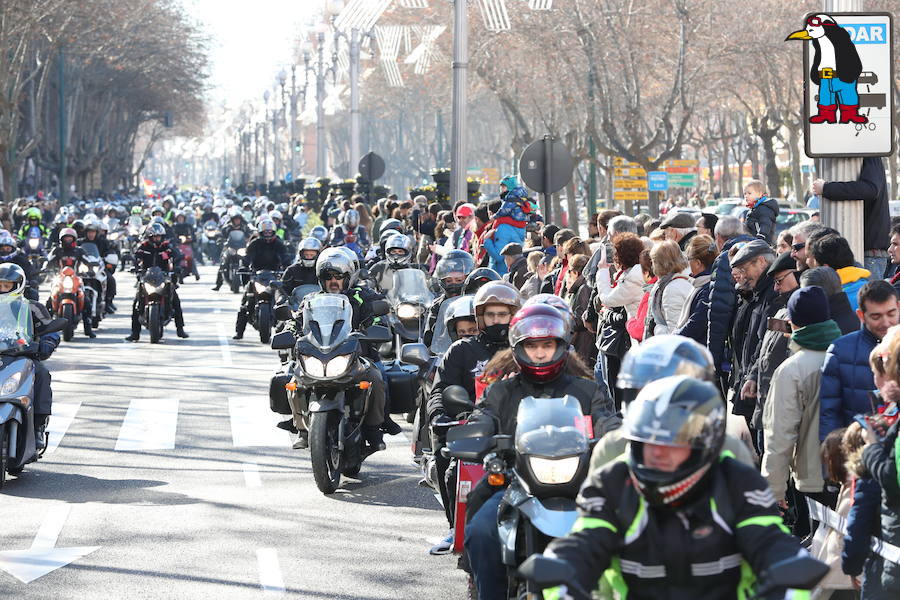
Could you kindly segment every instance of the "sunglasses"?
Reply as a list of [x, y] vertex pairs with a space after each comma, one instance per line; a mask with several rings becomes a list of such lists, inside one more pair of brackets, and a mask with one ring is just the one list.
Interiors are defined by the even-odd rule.
[[781, 284], [786, 278], [791, 276], [795, 272], [791, 271], [778, 278], [774, 278], [773, 281], [775, 286], [780, 286]]
[[343, 281], [346, 276], [340, 273], [327, 273], [323, 274], [324, 281], [334, 280]]
[[795, 243], [791, 246], [794, 251], [798, 251], [802, 250], [806, 247], [806, 243]]

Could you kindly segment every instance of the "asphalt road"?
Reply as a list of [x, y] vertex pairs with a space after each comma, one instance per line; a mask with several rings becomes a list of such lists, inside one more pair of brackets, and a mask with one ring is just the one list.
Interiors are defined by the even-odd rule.
[[[231, 341], [239, 296], [211, 290], [214, 267], [204, 267], [201, 282], [190, 281], [180, 289], [190, 339], [178, 340], [170, 323], [163, 343], [151, 345], [146, 331], [137, 345], [122, 341], [128, 330], [133, 278], [119, 273], [118, 314], [104, 320], [94, 341], [78, 333], [72, 342], [62, 344], [48, 364], [53, 375], [54, 405], [51, 450], [0, 492], [0, 563], [25, 578], [50, 571], [27, 584], [0, 569], [0, 598], [33, 599], [144, 598], [239, 599], [268, 598], [441, 599], [465, 597], [465, 582], [453, 556], [431, 557], [426, 550], [447, 531], [442, 510], [431, 493], [415, 484], [420, 476], [411, 461], [408, 425], [388, 443], [388, 449], [367, 459], [358, 480], [347, 480], [334, 496], [322, 496], [313, 483], [308, 452], [293, 450], [289, 434], [273, 427], [279, 417], [268, 410], [268, 381], [278, 361], [273, 351], [260, 343], [249, 326], [244, 341]], [[53, 559], [65, 563], [70, 557], [76, 560], [51, 572]]]

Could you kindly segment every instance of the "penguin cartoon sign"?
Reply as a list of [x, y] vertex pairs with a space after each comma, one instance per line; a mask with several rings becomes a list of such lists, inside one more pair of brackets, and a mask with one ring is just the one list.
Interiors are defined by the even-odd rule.
[[887, 156], [893, 152], [893, 102], [892, 17], [890, 13], [811, 13], [806, 16], [803, 28], [788, 35], [785, 41], [804, 40], [804, 101], [806, 154], [811, 157]]

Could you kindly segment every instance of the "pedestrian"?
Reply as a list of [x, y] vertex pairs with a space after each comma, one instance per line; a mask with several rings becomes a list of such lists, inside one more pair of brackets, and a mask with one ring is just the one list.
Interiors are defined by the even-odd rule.
[[565, 273], [567, 265], [567, 259], [564, 252], [564, 245], [570, 240], [576, 237], [575, 232], [568, 228], [556, 230], [553, 239], [555, 249], [554, 256], [556, 257], [553, 269], [549, 275], [544, 279], [541, 289], [541, 293], [550, 293], [559, 295], [565, 279]]
[[[612, 240], [616, 235], [627, 232], [637, 233], [637, 224], [635, 220], [616, 211], [604, 211], [598, 219], [598, 228], [605, 233], [596, 248], [593, 252], [585, 269], [585, 277], [590, 287], [596, 288], [598, 272], [599, 263], [611, 264], [613, 248]], [[611, 214], [610, 218], [605, 220], [601, 218]]]
[[862, 323], [862, 329], [837, 338], [827, 351], [824, 364], [821, 391], [821, 416], [819, 436], [821, 441], [833, 430], [848, 426], [856, 414], [870, 414], [875, 411], [870, 398], [870, 392], [875, 389], [873, 374], [869, 362], [870, 353], [882, 340], [889, 329], [900, 321], [897, 293], [891, 285], [881, 279], [866, 284], [859, 292], [857, 314]]
[[718, 220], [717, 215], [709, 213], [702, 213], [700, 217], [697, 220], [695, 224], [697, 235], [705, 235], [712, 238], [714, 235], [715, 226]]
[[890, 241], [888, 249], [889, 263], [886, 274], [891, 284], [900, 292], [900, 224], [892, 226], [890, 233]]
[[526, 254], [526, 259], [528, 270], [527, 278], [520, 291], [523, 301], [539, 293], [541, 283], [543, 278], [549, 271], [549, 264], [551, 259], [539, 251], [533, 251]]
[[581, 254], [576, 254], [570, 260], [567, 275], [567, 282], [566, 291], [563, 298], [570, 306], [575, 317], [574, 335], [572, 339], [572, 346], [581, 360], [588, 365], [596, 363], [597, 354], [596, 335], [587, 329], [581, 316], [587, 309], [591, 294], [591, 290], [587, 285], [582, 273], [588, 261], [588, 256]]
[[501, 249], [500, 254], [503, 257], [507, 271], [502, 277], [504, 281], [506, 281], [518, 289], [521, 289], [527, 278], [528, 269], [526, 259], [523, 253], [522, 245], [512, 241]]
[[821, 224], [808, 220], [794, 226], [790, 230], [792, 237], [791, 250], [791, 254], [797, 263], [797, 268], [798, 272], [802, 272], [809, 268], [806, 260], [807, 256], [807, 252], [806, 247], [808, 238], [826, 228]]
[[822, 287], [828, 297], [832, 318], [838, 325], [844, 335], [858, 330], [860, 326], [860, 319], [852, 308], [846, 294], [841, 287], [840, 278], [832, 268], [824, 266], [805, 270], [800, 277], [800, 285], [804, 287], [813, 285]]
[[785, 229], [780, 232], [777, 237], [775, 247], [776, 253], [779, 255], [786, 252], [790, 253], [793, 241], [793, 237], [789, 229]]
[[675, 240], [667, 240], [651, 248], [650, 255], [658, 280], [650, 292], [648, 317], [645, 325], [644, 340], [653, 335], [672, 333], [677, 327], [682, 309], [694, 288], [688, 277], [688, 264]]
[[674, 333], [688, 337], [702, 344], [706, 343], [708, 323], [709, 301], [709, 292], [712, 266], [718, 254], [717, 247], [711, 235], [699, 234], [690, 240], [685, 254], [688, 261], [691, 275], [690, 280], [694, 288], [683, 307]]
[[857, 293], [867, 282], [871, 274], [868, 270], [855, 266], [852, 251], [846, 238], [832, 233], [811, 236], [807, 246], [807, 263], [810, 267], [819, 266], [828, 266], [834, 269], [841, 278], [842, 289], [846, 293], [852, 309], [857, 310]]

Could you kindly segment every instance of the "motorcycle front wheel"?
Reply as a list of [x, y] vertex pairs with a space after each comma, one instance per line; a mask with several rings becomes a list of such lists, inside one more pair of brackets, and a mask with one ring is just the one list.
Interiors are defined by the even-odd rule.
[[159, 304], [151, 304], [148, 310], [148, 323], [147, 323], [150, 334], [150, 343], [158, 343], [162, 337], [162, 322]]
[[340, 468], [340, 451], [338, 447], [338, 427], [340, 420], [340, 414], [334, 411], [313, 413], [310, 418], [309, 435], [309, 448], [314, 479], [319, 490], [326, 495], [334, 493], [338, 488], [341, 476]]
[[71, 341], [74, 335], [75, 329], [75, 313], [73, 305], [69, 304], [65, 304], [62, 309], [62, 316], [67, 322], [67, 323], [63, 331], [63, 339], [66, 341]]
[[268, 344], [271, 338], [272, 320], [272, 310], [270, 305], [266, 302], [262, 302], [258, 304], [257, 311], [257, 327], [259, 334], [261, 344]]
[[8, 427], [5, 423], [3, 426], [0, 426], [0, 489], [2, 489], [5, 483], [7, 471], [7, 466], [9, 458], [8, 455], [7, 428]]

